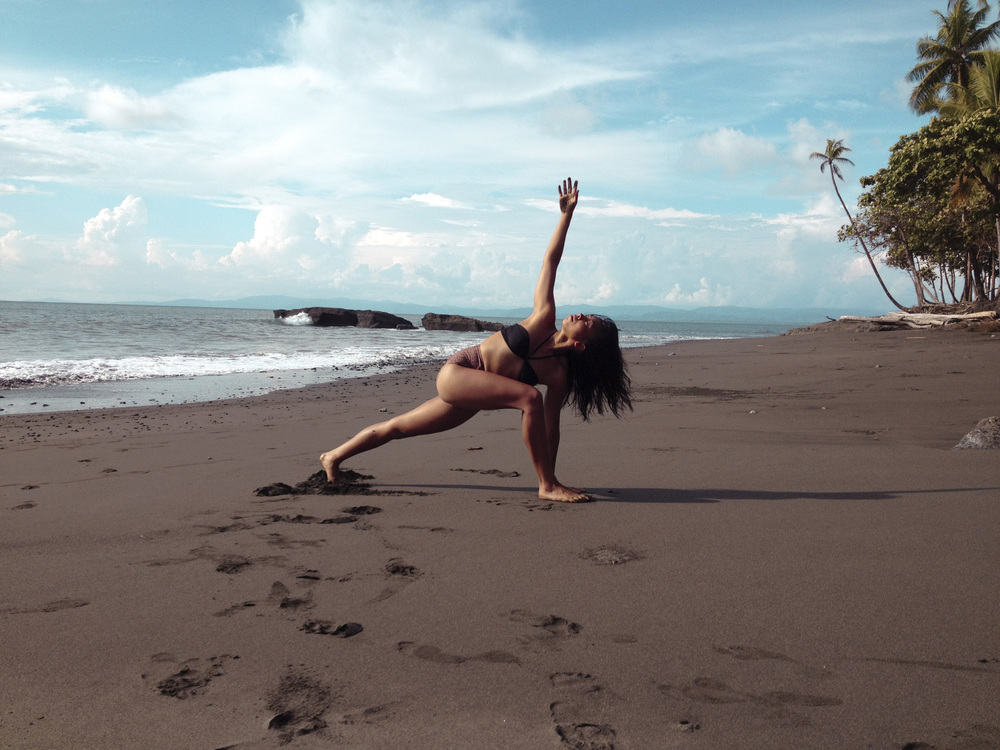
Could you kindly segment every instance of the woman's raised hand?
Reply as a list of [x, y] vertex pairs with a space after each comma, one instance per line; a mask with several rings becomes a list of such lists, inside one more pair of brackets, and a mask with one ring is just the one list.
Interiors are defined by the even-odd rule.
[[563, 181], [562, 185], [558, 186], [559, 198], [559, 205], [562, 213], [569, 213], [573, 211], [577, 203], [579, 193], [578, 188], [578, 182], [574, 182], [570, 177]]

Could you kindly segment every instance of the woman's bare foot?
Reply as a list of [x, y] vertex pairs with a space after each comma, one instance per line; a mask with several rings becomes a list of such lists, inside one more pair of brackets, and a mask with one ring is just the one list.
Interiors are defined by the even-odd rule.
[[551, 501], [572, 503], [589, 501], [591, 497], [582, 491], [557, 484], [547, 489], [539, 487], [539, 498], [545, 500]]
[[339, 469], [340, 461], [336, 459], [333, 451], [321, 453], [319, 458], [322, 466], [326, 473], [328, 482], [335, 483], [339, 476]]

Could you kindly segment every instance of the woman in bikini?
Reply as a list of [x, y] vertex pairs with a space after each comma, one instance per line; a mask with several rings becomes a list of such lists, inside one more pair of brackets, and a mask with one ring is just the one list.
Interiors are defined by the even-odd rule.
[[[479, 411], [510, 408], [522, 411], [521, 432], [538, 477], [540, 499], [574, 502], [590, 499], [582, 490], [564, 485], [555, 476], [561, 408], [570, 402], [586, 421], [594, 411], [602, 415], [607, 409], [619, 418], [626, 407], [631, 409], [630, 382], [618, 341], [618, 329], [612, 320], [597, 315], [572, 315], [564, 319], [559, 330], [555, 328], [554, 284], [567, 233], [578, 199], [578, 184], [568, 179], [558, 189], [561, 215], [544, 257], [534, 297], [533, 312], [526, 319], [490, 336], [482, 344], [458, 352], [443, 365], [436, 379], [438, 396], [406, 413], [367, 428], [337, 448], [321, 454], [320, 461], [330, 482], [336, 482], [342, 461], [397, 439], [440, 432], [462, 425]], [[546, 386], [545, 396], [535, 387], [538, 383]]]

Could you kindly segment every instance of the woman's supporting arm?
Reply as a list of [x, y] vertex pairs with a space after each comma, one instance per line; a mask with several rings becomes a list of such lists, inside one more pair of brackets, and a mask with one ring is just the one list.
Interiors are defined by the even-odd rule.
[[560, 440], [560, 419], [565, 393], [565, 388], [556, 386], [548, 386], [544, 398], [544, 418], [546, 435], [553, 472], [555, 468]]

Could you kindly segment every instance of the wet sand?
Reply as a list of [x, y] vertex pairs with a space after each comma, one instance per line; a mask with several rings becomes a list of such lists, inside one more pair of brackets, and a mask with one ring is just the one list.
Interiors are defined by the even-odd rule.
[[513, 412], [484, 413], [451, 433], [397, 442], [346, 463], [357, 474], [339, 495], [312, 481], [320, 451], [433, 395], [434, 368], [207, 404], [0, 417], [0, 748], [301, 748], [1000, 748], [1000, 451], [951, 450], [980, 419], [1000, 414], [1000, 335], [952, 331], [857, 332], [837, 330], [761, 339], [688, 342], [627, 352], [637, 396], [633, 415], [584, 424], [565, 412], [559, 478], [592, 491], [595, 502], [569, 506], [541, 502]]

